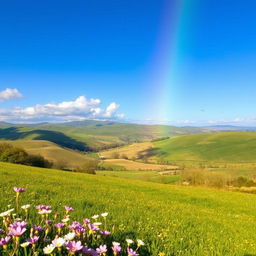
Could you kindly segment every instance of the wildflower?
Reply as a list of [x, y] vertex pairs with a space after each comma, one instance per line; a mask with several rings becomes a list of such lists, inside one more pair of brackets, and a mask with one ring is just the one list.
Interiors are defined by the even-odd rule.
[[25, 189], [20, 187], [13, 187], [13, 190], [17, 193], [21, 193], [25, 192]]
[[24, 248], [25, 248], [29, 246], [30, 244], [30, 242], [25, 242], [19, 245]]
[[99, 226], [103, 224], [100, 222], [96, 222], [92, 224], [95, 226]]
[[39, 210], [38, 212], [40, 215], [44, 215], [49, 214], [53, 211], [51, 210], [41, 209], [43, 210]]
[[88, 249], [85, 245], [82, 250], [83, 252], [84, 253], [91, 256], [98, 256], [98, 253], [93, 249], [89, 248]]
[[128, 245], [129, 246], [134, 243], [134, 241], [130, 239], [126, 239], [126, 241]]
[[88, 227], [90, 231], [90, 233], [92, 233], [99, 230], [100, 229], [96, 226], [92, 224], [88, 224]]
[[73, 225], [69, 225], [69, 228], [79, 234], [83, 233], [85, 231], [85, 227], [78, 222], [76, 221], [75, 221], [71, 224]]
[[137, 240], [138, 247], [145, 245], [145, 244], [142, 240], [138, 239]]
[[6, 236], [5, 238], [1, 238], [0, 241], [0, 246], [4, 246], [8, 244], [11, 238], [10, 236]]
[[64, 223], [59, 223], [55, 224], [55, 227], [59, 230], [65, 227]]
[[68, 213], [72, 211], [74, 211], [74, 209], [73, 208], [68, 206], [64, 206], [64, 207], [66, 211], [66, 213]]
[[34, 230], [39, 232], [43, 230], [43, 227], [35, 225], [33, 227]]
[[164, 256], [167, 255], [163, 252], [159, 252], [158, 256]]
[[62, 247], [65, 243], [66, 242], [65, 239], [64, 239], [61, 237], [54, 239], [52, 242], [53, 245], [58, 248]]
[[107, 236], [111, 234], [112, 233], [106, 230], [103, 231], [101, 231], [100, 234], [104, 236]]
[[48, 225], [50, 225], [54, 222], [51, 220], [47, 220], [44, 222]]
[[136, 251], [131, 248], [128, 248], [127, 250], [128, 256], [138, 256], [140, 255], [136, 253]]
[[107, 212], [103, 213], [100, 215], [105, 218], [106, 216], [107, 218], [108, 214]]
[[0, 235], [4, 233], [4, 230], [2, 229], [0, 229]]
[[69, 232], [71, 233], [66, 234], [64, 237], [65, 240], [70, 241], [74, 239], [76, 235], [74, 232]]
[[3, 217], [10, 216], [11, 212], [15, 211], [14, 210], [13, 208], [11, 209], [10, 209], [4, 212], [0, 213], [0, 217]]
[[120, 251], [121, 253], [122, 247], [121, 249], [120, 243], [116, 242], [112, 242], [113, 246], [112, 245], [112, 250], [114, 254], [115, 255], [117, 255]]
[[66, 247], [68, 251], [73, 253], [81, 250], [83, 247], [81, 244], [81, 241], [76, 241], [78, 242], [74, 241], [69, 241], [66, 245]]
[[66, 223], [71, 219], [67, 218], [64, 218], [66, 219], [62, 219], [63, 224], [64, 223]]
[[48, 245], [44, 248], [43, 249], [44, 254], [51, 254], [55, 248], [53, 244], [49, 244], [51, 245]]
[[99, 216], [100, 215], [96, 215], [92, 216], [93, 219], [97, 219]]
[[29, 209], [31, 206], [32, 205], [29, 204], [21, 206], [22, 209], [25, 210]]
[[39, 238], [39, 236], [35, 235], [34, 236], [28, 239], [27, 242], [31, 243], [32, 244], [36, 244], [38, 242]]
[[99, 248], [96, 249], [96, 252], [100, 255], [105, 255], [107, 251], [107, 246], [105, 245], [100, 245]]
[[85, 224], [89, 224], [90, 223], [90, 219], [86, 218], [83, 220], [84, 225]]
[[15, 222], [15, 223], [10, 225], [9, 230], [10, 228], [10, 233], [8, 233], [12, 236], [18, 237], [22, 236], [25, 231], [27, 230], [26, 227], [27, 223], [23, 221], [21, 222]]

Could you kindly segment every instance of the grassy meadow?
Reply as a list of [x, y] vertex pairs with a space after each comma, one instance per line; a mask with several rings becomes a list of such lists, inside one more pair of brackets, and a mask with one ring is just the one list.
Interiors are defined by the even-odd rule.
[[126, 238], [138, 238], [145, 241], [146, 246], [141, 255], [156, 255], [163, 251], [167, 256], [182, 255], [186, 256], [197, 255], [242, 256], [256, 255], [256, 199], [255, 195], [209, 189], [160, 184], [113, 177], [66, 172], [4, 163], [0, 163], [1, 196], [0, 205], [1, 212], [6, 210], [6, 205], [14, 203], [13, 186], [22, 186], [28, 190], [21, 197], [22, 204], [49, 204], [56, 207], [59, 212], [64, 205], [72, 205], [75, 210], [73, 215], [79, 219], [103, 212], [110, 212], [109, 217], [111, 224], [115, 225], [115, 231], [112, 235], [114, 240], [122, 241]]

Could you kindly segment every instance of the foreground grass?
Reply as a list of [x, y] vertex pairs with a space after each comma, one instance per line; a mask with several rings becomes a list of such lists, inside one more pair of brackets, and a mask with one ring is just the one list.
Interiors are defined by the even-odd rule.
[[8, 204], [13, 202], [13, 193], [11, 189], [14, 185], [26, 187], [27, 191], [22, 198], [22, 203], [43, 204], [50, 204], [60, 209], [65, 204], [75, 207], [74, 217], [81, 218], [106, 211], [110, 213], [111, 222], [117, 226], [113, 237], [119, 240], [129, 237], [143, 239], [147, 244], [147, 249], [143, 255], [156, 255], [160, 252], [164, 252], [168, 255], [201, 255], [227, 255], [231, 256], [242, 255], [256, 255], [256, 199], [254, 195], [186, 187], [172, 186], [125, 179], [82, 174], [28, 167], [4, 163], [0, 163], [0, 191], [1, 195], [0, 206], [1, 211]]

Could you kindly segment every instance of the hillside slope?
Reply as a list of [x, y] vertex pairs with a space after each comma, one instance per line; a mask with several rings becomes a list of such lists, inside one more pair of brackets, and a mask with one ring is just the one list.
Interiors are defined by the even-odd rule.
[[64, 167], [69, 168], [74, 168], [83, 164], [86, 160], [91, 159], [91, 158], [83, 154], [76, 151], [64, 148], [61, 147], [54, 143], [48, 141], [38, 140], [4, 140], [6, 141], [2, 141], [13, 145], [25, 149], [28, 153], [36, 155], [40, 155], [44, 157], [48, 160], [56, 164], [62, 164]]
[[165, 252], [167, 256], [174, 255], [184, 256], [199, 255], [229, 256], [240, 255], [256, 255], [256, 238], [255, 228], [256, 208], [256, 199], [255, 195], [204, 189], [200, 188], [172, 186], [93, 175], [90, 175], [29, 167], [10, 164], [0, 163], [0, 179], [1, 183], [0, 190], [1, 195], [0, 204], [0, 211], [5, 210], [7, 204], [13, 204], [12, 186], [18, 186], [25, 187], [27, 191], [21, 195], [21, 204], [29, 203], [33, 206], [39, 204], [49, 204], [62, 214], [64, 205], [74, 206], [74, 217], [80, 219], [104, 212], [109, 212], [109, 222], [115, 225], [114, 240], [119, 241], [128, 238], [134, 239], [139, 238], [146, 242], [146, 249], [141, 256], [156, 256], [160, 252]]
[[179, 160], [184, 160], [207, 161], [242, 162], [256, 162], [256, 132], [222, 132], [218, 133], [206, 134], [188, 135], [184, 135], [161, 141], [155, 142], [153, 144], [153, 149], [148, 149], [149, 153], [153, 154], [153, 158], [163, 159], [172, 161]]

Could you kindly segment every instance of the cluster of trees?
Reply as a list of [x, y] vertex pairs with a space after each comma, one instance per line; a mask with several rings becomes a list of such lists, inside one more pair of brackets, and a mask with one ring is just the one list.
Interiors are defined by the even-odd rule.
[[28, 165], [33, 166], [49, 168], [52, 166], [52, 163], [47, 160], [43, 157], [39, 155], [34, 155], [28, 154], [25, 150], [21, 148], [15, 147], [7, 143], [1, 143], [0, 146], [0, 161], [5, 162], [20, 164]]
[[217, 172], [211, 172], [204, 169], [198, 168], [194, 168], [192, 169], [184, 169], [181, 173], [182, 179], [186, 184], [186, 182], [191, 185], [195, 185], [213, 187], [217, 188], [232, 187], [256, 187], [256, 183], [253, 179], [246, 177], [242, 176], [236, 177], [229, 175], [225, 173]]

